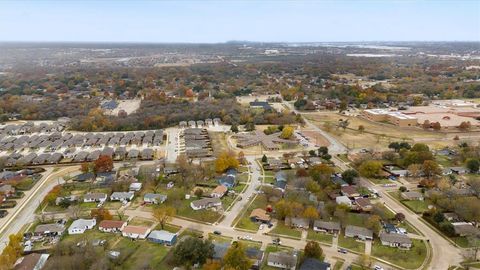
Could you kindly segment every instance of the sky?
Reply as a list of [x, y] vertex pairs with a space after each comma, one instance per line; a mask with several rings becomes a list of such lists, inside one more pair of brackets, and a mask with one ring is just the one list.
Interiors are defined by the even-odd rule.
[[234, 40], [270, 42], [330, 42], [369, 41], [480, 41], [480, 0], [436, 1], [390, 1], [386, 0], [356, 1], [287, 1], [283, 0], [271, 1], [184, 1], [137, 1], [119, 0], [75, 1], [71, 0], [57, 1], [16, 1], [0, 0], [0, 41], [134, 42], [169, 43], [181, 42], [196, 43], [214, 43]]

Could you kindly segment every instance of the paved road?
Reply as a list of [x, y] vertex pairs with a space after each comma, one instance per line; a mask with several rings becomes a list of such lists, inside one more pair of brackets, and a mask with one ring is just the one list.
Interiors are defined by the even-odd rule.
[[241, 201], [237, 201], [232, 208], [228, 211], [224, 213], [226, 217], [218, 224], [221, 226], [233, 226], [232, 223], [237, 216], [252, 199], [248, 200], [246, 198], [253, 198], [256, 188], [260, 186], [262, 181], [261, 173], [261, 169], [257, 162], [255, 161], [255, 157], [251, 156], [247, 156], [247, 161], [251, 164], [249, 165], [250, 175], [250, 179], [251, 181], [249, 185], [246, 189], [241, 195], [243, 199]]
[[55, 185], [58, 185], [60, 177], [68, 173], [79, 169], [78, 165], [71, 167], [63, 168], [58, 171], [53, 173], [53, 168], [47, 168], [46, 172], [44, 172], [43, 176], [33, 188], [29, 191], [25, 192], [25, 196], [16, 203], [18, 203], [16, 207], [8, 210], [9, 212], [8, 216], [3, 219], [0, 225], [0, 244], [0, 252], [2, 252], [8, 242], [8, 238], [10, 234], [14, 234], [19, 232], [25, 224], [28, 224], [34, 221], [35, 215], [35, 210], [46, 195]]

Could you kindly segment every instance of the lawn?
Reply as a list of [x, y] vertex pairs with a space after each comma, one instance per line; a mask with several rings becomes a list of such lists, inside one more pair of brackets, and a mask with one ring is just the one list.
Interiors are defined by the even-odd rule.
[[149, 227], [153, 225], [154, 223], [154, 222], [148, 219], [146, 219], [139, 217], [133, 217], [128, 223], [128, 225], [136, 226], [140, 226]]
[[130, 255], [126, 258], [122, 262], [118, 269], [148, 269], [146, 268], [157, 269], [161, 265], [162, 261], [170, 250], [170, 248], [162, 245], [153, 243], [148, 241], [132, 241], [123, 237], [113, 249]]
[[21, 190], [24, 191], [29, 190], [35, 185], [36, 181], [35, 181], [30, 177], [26, 177], [16, 184], [15, 183], [15, 187], [17, 190]]
[[338, 260], [337, 260], [333, 267], [333, 270], [341, 270], [344, 263], [344, 261]]
[[400, 201], [410, 209], [415, 212], [415, 213], [420, 214], [428, 210], [428, 206], [429, 204], [428, 200], [421, 201], [415, 200], [411, 200], [409, 201], [407, 200]]
[[240, 184], [236, 185], [233, 189], [236, 193], [241, 193], [245, 187], [247, 185], [245, 184]]
[[258, 208], [265, 208], [267, 204], [266, 196], [262, 194], [258, 194], [253, 201], [246, 210], [241, 213], [238, 222], [235, 226], [235, 227], [248, 230], [257, 231], [259, 227], [259, 223], [255, 223], [250, 220], [249, 216], [252, 210]]
[[[169, 232], [173, 233], [177, 233], [182, 229], [180, 228], [182, 227], [171, 224], [165, 224], [163, 230], [169, 231]], [[158, 224], [155, 228], [155, 230], [162, 230], [160, 224]]]
[[194, 201], [192, 200], [182, 200], [181, 199], [180, 204], [175, 205], [177, 212], [177, 216], [184, 217], [188, 219], [192, 219], [201, 221], [206, 222], [212, 223], [219, 219], [221, 216], [221, 214], [217, 212], [210, 210], [193, 210], [190, 205], [191, 201]]
[[348, 237], [346, 237], [342, 234], [339, 235], [338, 244], [339, 246], [347, 249], [361, 253], [364, 253], [365, 251], [365, 243], [361, 241], [357, 241], [356, 239]]
[[298, 230], [290, 228], [290, 227], [285, 225], [282, 221], [278, 221], [278, 222], [274, 229], [269, 232], [269, 233], [274, 234], [283, 235], [292, 237], [296, 238], [300, 238], [302, 233], [302, 232]]
[[381, 245], [380, 241], [375, 240], [372, 247], [372, 256], [374, 256], [385, 260], [402, 267], [409, 269], [416, 269], [421, 266], [425, 259], [427, 254], [427, 248], [424, 242], [416, 239], [412, 239], [413, 247], [409, 250], [403, 250], [386, 246]]
[[320, 232], [316, 232], [312, 230], [309, 230], [307, 235], [307, 239], [316, 241], [332, 245], [333, 235], [325, 233]]
[[214, 233], [209, 233], [208, 235], [208, 239], [212, 241], [214, 243], [231, 243], [233, 239], [233, 238], [225, 236], [213, 234]]
[[354, 213], [348, 213], [346, 217], [345, 224], [350, 225], [360, 226], [363, 227], [369, 216], [364, 214]]
[[262, 244], [263, 243], [254, 241], [246, 240], [236, 240], [241, 243], [246, 247], [248, 248], [250, 247], [260, 249], [262, 245]]

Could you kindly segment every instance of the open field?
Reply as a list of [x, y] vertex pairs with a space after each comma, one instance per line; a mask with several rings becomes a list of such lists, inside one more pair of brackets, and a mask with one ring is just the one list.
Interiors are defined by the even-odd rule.
[[[431, 141], [442, 141], [446, 136], [446, 134], [426, 131], [415, 128], [402, 128], [389, 124], [372, 122], [359, 117], [341, 115], [335, 112], [327, 113], [321, 112], [323, 113], [302, 115], [307, 119], [320, 128], [325, 130], [347, 146], [351, 148], [372, 148], [376, 149], [381, 148], [386, 148], [390, 142], [395, 141], [404, 140], [412, 142], [412, 138]], [[336, 125], [340, 119], [348, 119], [350, 123], [348, 127], [345, 131], [341, 129], [337, 129]], [[360, 125], [364, 126], [365, 130], [363, 133], [357, 130]], [[326, 128], [325, 125], [330, 126]]]

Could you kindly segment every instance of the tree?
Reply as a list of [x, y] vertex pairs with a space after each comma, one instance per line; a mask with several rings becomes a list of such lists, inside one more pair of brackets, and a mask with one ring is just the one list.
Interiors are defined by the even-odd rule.
[[431, 124], [432, 128], [432, 129], [437, 130], [435, 131], [441, 130], [441, 124], [439, 122], [435, 122]]
[[80, 170], [82, 171], [80, 172], [86, 173], [90, 172], [92, 168], [92, 164], [90, 163], [82, 163], [81, 166]]
[[322, 146], [318, 148], [318, 154], [319, 156], [323, 156], [329, 153], [329, 151], [328, 147], [324, 146]]
[[325, 164], [319, 164], [310, 168], [309, 173], [313, 180], [317, 181], [320, 185], [325, 187], [326, 186], [330, 183], [330, 178], [333, 173], [334, 173], [334, 169], [331, 167]]
[[197, 198], [201, 198], [203, 194], [203, 189], [201, 188], [196, 188], [194, 194]]
[[358, 131], [361, 133], [363, 133], [365, 131], [365, 127], [363, 125], [359, 125], [358, 127]]
[[422, 127], [425, 129], [427, 129], [431, 128], [431, 125], [429, 120], [425, 120], [423, 124], [422, 123]]
[[308, 241], [304, 249], [304, 256], [308, 258], [312, 258], [319, 259], [322, 257], [323, 253], [323, 251], [318, 242], [314, 241]]
[[100, 155], [98, 159], [94, 161], [94, 172], [96, 173], [109, 172], [113, 170], [113, 161], [111, 157], [106, 155]]
[[99, 207], [101, 208], [96, 208], [91, 210], [90, 215], [91, 217], [96, 219], [97, 221], [97, 223], [103, 220], [112, 220], [113, 218], [109, 211], [103, 207]]
[[234, 133], [238, 133], [239, 132], [238, 125], [234, 123], [234, 124], [231, 125], [231, 129], [230, 130]]
[[199, 238], [193, 237], [188, 237], [178, 243], [177, 243], [173, 250], [173, 258], [174, 262], [178, 265], [182, 265], [187, 267], [191, 267], [193, 265], [197, 263], [201, 265], [205, 263], [208, 258], [212, 258], [214, 253], [214, 246], [210, 240], [204, 240]]
[[352, 169], [348, 169], [342, 172], [342, 177], [344, 181], [351, 185], [354, 184], [354, 181], [359, 175], [357, 171]]
[[368, 228], [375, 232], [374, 233], [378, 234], [381, 228], [381, 222], [380, 224], [381, 219], [380, 216], [376, 215], [371, 215], [367, 220], [365, 224], [367, 228]]
[[287, 127], [284, 127], [281, 133], [280, 137], [284, 139], [288, 139], [291, 138], [294, 132], [294, 128], [290, 126], [285, 126]]
[[434, 176], [441, 174], [442, 171], [438, 164], [435, 161], [431, 160], [426, 160], [423, 162], [422, 169], [422, 170], [425, 176], [429, 179]]
[[163, 206], [163, 205], [154, 208], [152, 214], [155, 219], [161, 226], [162, 230], [163, 230], [166, 223], [172, 220], [173, 216], [175, 216], [176, 212], [176, 208], [169, 206]]
[[283, 220], [288, 216], [291, 216], [292, 214], [292, 205], [288, 202], [286, 200], [282, 199], [275, 204], [275, 208], [276, 214], [278, 219]]
[[475, 173], [479, 171], [480, 167], [480, 163], [479, 159], [473, 158], [468, 158], [466, 162], [466, 166], [469, 170], [471, 173]]
[[303, 212], [302, 216], [305, 218], [310, 219], [308, 220], [312, 221], [319, 218], [319, 216], [318, 212], [316, 208], [312, 206], [307, 206]]
[[395, 214], [395, 218], [399, 223], [400, 221], [400, 223], [404, 221], [406, 217], [405, 216], [403, 213], [397, 213]]
[[261, 163], [267, 163], [268, 161], [268, 159], [266, 155], [264, 154], [262, 157], [261, 161], [263, 162]]
[[227, 251], [223, 258], [223, 262], [225, 269], [240, 270], [248, 270], [252, 266], [253, 262], [248, 258], [246, 254], [244, 245], [240, 242], [234, 242]]
[[370, 178], [378, 176], [380, 172], [382, 167], [382, 163], [378, 161], [372, 160], [366, 160], [360, 165], [359, 169], [360, 175]]
[[252, 122], [247, 122], [249, 123], [245, 124], [245, 130], [248, 131], [254, 131], [255, 129], [255, 124]]
[[460, 130], [465, 131], [469, 130], [471, 128], [471, 124], [470, 121], [463, 121], [458, 127]]
[[215, 161], [215, 168], [216, 172], [221, 173], [225, 172], [227, 169], [234, 168], [238, 168], [239, 164], [234, 152], [222, 152], [217, 158]]
[[400, 192], [404, 192], [408, 190], [407, 189], [405, 186], [401, 186], [399, 189]]

